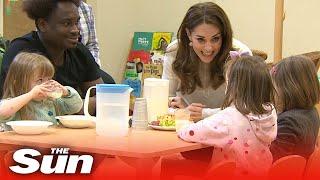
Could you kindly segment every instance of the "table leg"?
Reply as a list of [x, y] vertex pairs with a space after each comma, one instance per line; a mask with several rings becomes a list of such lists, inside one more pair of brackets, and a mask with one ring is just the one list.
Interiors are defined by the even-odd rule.
[[122, 156], [118, 158], [120, 159], [127, 164], [136, 169], [136, 179], [139, 180], [152, 179], [153, 174], [152, 173], [153, 168], [160, 158], [161, 157], [147, 158], [140, 158], [126, 157]]

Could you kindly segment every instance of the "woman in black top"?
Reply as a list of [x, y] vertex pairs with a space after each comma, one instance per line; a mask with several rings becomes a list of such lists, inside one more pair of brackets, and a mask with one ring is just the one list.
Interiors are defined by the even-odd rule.
[[[85, 93], [88, 88], [99, 83], [103, 83], [99, 73], [100, 70], [89, 50], [85, 46], [78, 42], [79, 34], [78, 24], [79, 20], [78, 8], [73, 0], [58, 0], [54, 1], [48, 0], [29, 0], [23, 2], [23, 8], [29, 17], [34, 20], [37, 30], [14, 40], [12, 42], [4, 57], [1, 69], [0, 82], [0, 95], [2, 95], [4, 81], [10, 65], [16, 55], [22, 51], [37, 52], [43, 54], [54, 64], [56, 72], [54, 78], [56, 80], [61, 84], [71, 86], [78, 90], [81, 94]], [[94, 114], [95, 106], [95, 97], [90, 98], [90, 112]]]
[[275, 87], [277, 96], [276, 97], [276, 107], [279, 113], [278, 116], [278, 130], [276, 140], [272, 142], [270, 149], [273, 155], [274, 161], [282, 157], [290, 155], [299, 155], [308, 159], [314, 150], [319, 130], [319, 116], [315, 106], [319, 101], [319, 95], [320, 91], [319, 82], [317, 78], [316, 69], [314, 63], [306, 57], [302, 56], [294, 56], [284, 59], [272, 68], [271, 73]]

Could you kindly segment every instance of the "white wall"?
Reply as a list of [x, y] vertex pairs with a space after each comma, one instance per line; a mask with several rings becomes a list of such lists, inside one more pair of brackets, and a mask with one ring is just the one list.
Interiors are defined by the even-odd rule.
[[3, 0], [0, 0], [0, 34], [3, 35], [3, 4], [4, 6], [3, 2], [4, 4]]
[[283, 56], [286, 57], [290, 55], [298, 54], [313, 51], [320, 51], [320, 17], [319, 13], [320, 1], [318, 0], [310, 0], [306, 1], [296, 0], [286, 0], [285, 3], [286, 18], [284, 22], [284, 38], [283, 42], [284, 51]]
[[[190, 6], [198, 2], [205, 2], [198, 0], [88, 0], [87, 2], [93, 6], [96, 16], [97, 31], [100, 44], [102, 65], [104, 69], [112, 75], [119, 84], [122, 79], [126, 60], [131, 44], [131, 39], [134, 31], [170, 31], [176, 33], [183, 17]], [[274, 18], [275, 0], [213, 0], [225, 10], [229, 17], [234, 31], [234, 36], [246, 44], [252, 49], [258, 49], [267, 52], [269, 57], [268, 60], [272, 61], [273, 57], [274, 35]], [[317, 6], [320, 7], [320, 0], [314, 0], [302, 1], [300, 0], [285, 0], [286, 19], [284, 25], [283, 55], [284, 57], [305, 52], [317, 50], [320, 46], [320, 26]]]
[[224, 9], [230, 19], [234, 33], [234, 37], [238, 39], [247, 45], [252, 49], [262, 50], [268, 53], [268, 59], [270, 62], [273, 58], [274, 31], [275, 7], [275, 0], [242, 0], [238, 1], [230, 0], [217, 0], [218, 4]]
[[113, 76], [118, 83], [122, 81], [126, 61], [131, 45], [131, 40], [135, 31], [165, 31], [176, 32], [182, 18], [188, 7], [199, 1], [191, 0], [186, 1], [158, 0], [119, 0], [115, 1], [107, 0], [89, 0], [88, 3], [93, 5], [96, 15], [97, 30], [101, 52], [101, 60], [104, 71], [105, 70]]

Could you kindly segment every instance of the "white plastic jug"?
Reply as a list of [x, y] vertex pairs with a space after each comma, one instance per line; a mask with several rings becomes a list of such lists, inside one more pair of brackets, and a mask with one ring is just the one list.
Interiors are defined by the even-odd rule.
[[152, 78], [146, 78], [144, 81], [143, 98], [144, 96], [147, 100], [148, 118], [148, 122], [151, 122], [156, 120], [158, 115], [160, 115], [167, 114], [168, 110], [168, 106], [169, 86], [169, 80]]
[[126, 136], [128, 132], [129, 108], [130, 93], [134, 90], [128, 85], [120, 84], [97, 84], [96, 86], [90, 87], [87, 91], [85, 99], [84, 108], [84, 114], [91, 116], [88, 112], [88, 106], [90, 90], [96, 87], [96, 131], [98, 135], [107, 136]]

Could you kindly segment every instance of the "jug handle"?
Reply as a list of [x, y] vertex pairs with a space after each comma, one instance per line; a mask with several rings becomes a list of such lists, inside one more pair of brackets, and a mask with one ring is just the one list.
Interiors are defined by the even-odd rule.
[[89, 102], [89, 98], [91, 89], [96, 88], [96, 86], [93, 86], [91, 87], [87, 90], [84, 102], [84, 115], [87, 116], [91, 116], [88, 110]]

